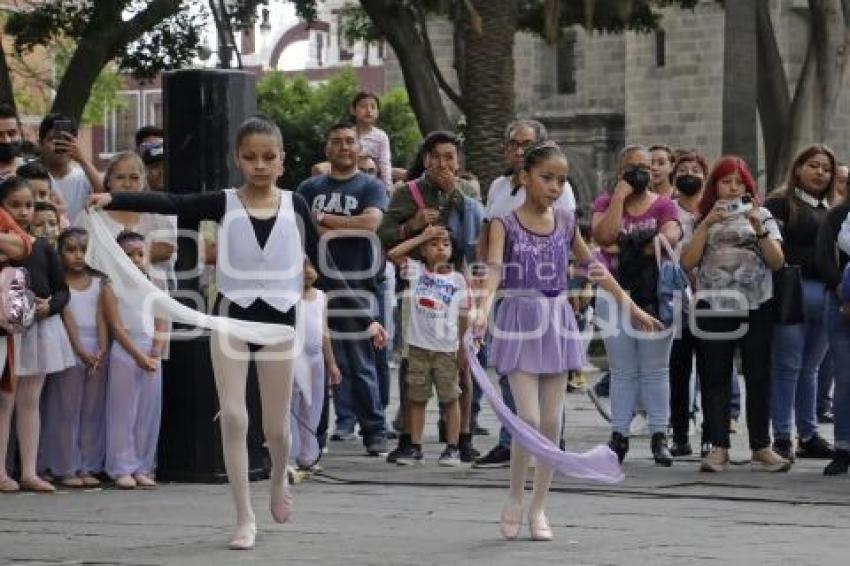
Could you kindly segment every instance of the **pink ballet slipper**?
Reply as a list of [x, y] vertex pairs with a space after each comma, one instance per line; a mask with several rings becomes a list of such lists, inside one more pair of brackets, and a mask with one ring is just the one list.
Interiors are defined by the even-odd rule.
[[278, 496], [272, 495], [270, 503], [270, 508], [271, 514], [275, 522], [283, 524], [289, 521], [292, 515], [293, 511], [294, 495], [288, 490], [284, 490]]
[[533, 515], [529, 513], [529, 523], [531, 539], [534, 541], [551, 541], [553, 538], [553, 533], [545, 515], [542, 511]]
[[513, 540], [517, 538], [521, 529], [522, 519], [522, 506], [519, 504], [509, 504], [503, 508], [500, 519], [500, 530], [503, 537], [509, 540]]
[[229, 548], [232, 550], [251, 550], [254, 546], [257, 529], [255, 523], [249, 523], [245, 525], [238, 526], [233, 538], [229, 544]]

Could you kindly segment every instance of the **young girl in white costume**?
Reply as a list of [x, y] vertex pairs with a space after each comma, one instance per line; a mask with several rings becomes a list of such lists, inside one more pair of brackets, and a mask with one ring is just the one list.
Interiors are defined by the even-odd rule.
[[[305, 260], [304, 269], [304, 291], [301, 307], [301, 314], [304, 318], [304, 345], [300, 362], [296, 366], [296, 371], [303, 371], [306, 375], [296, 378], [293, 393], [291, 431], [292, 444], [290, 457], [300, 469], [309, 469], [319, 459], [320, 451], [316, 432], [322, 414], [326, 388], [330, 385], [338, 385], [341, 379], [341, 373], [335, 362], [332, 346], [327, 328], [327, 299], [324, 292], [313, 287], [319, 276], [309, 260]], [[309, 387], [300, 387], [299, 383], [309, 384]]]
[[[152, 476], [160, 425], [162, 394], [161, 359], [169, 328], [168, 320], [157, 315], [153, 303], [145, 301], [145, 297], [128, 289], [117, 295], [107, 286], [103, 302], [105, 316], [115, 340], [110, 350], [106, 408], [107, 448], [105, 470], [114, 479], [117, 487], [124, 489], [156, 487]], [[147, 274], [145, 237], [137, 232], [122, 231], [116, 240], [135, 266]]]
[[[244, 184], [238, 188], [200, 194], [178, 195], [164, 192], [99, 194], [89, 198], [91, 207], [178, 215], [188, 221], [214, 220], [219, 224], [216, 268], [219, 293], [214, 307], [217, 314], [243, 320], [294, 326], [297, 306], [303, 291], [303, 259], [305, 253], [314, 265], [331, 267], [327, 257], [319, 257], [318, 246], [319, 235], [308, 207], [301, 196], [276, 188], [275, 181], [283, 172], [283, 139], [277, 126], [267, 118], [255, 117], [245, 121], [238, 130], [235, 142], [235, 161], [244, 176]], [[265, 348], [214, 332], [211, 337], [211, 353], [219, 400], [224, 459], [236, 509], [236, 531], [230, 543], [232, 550], [253, 548], [256, 531], [256, 524], [249, 493], [247, 443], [248, 416], [245, 401], [247, 372], [251, 355], [255, 357], [261, 398], [264, 433], [272, 461], [270, 510], [275, 522], [284, 523], [291, 517], [293, 500], [287, 483], [286, 470], [289, 448], [289, 414], [292, 386], [292, 340], [285, 340]], [[365, 314], [338, 319], [350, 329], [369, 332], [378, 347], [384, 347], [386, 332], [368, 313], [367, 305], [350, 294], [346, 285], [333, 268], [328, 274], [320, 273], [320, 285], [327, 290], [341, 291], [331, 303], [342, 309], [353, 309]]]
[[103, 288], [109, 283], [105, 277], [89, 268], [85, 262], [88, 233], [80, 228], [70, 228], [59, 235], [58, 249], [65, 272], [65, 278], [70, 290], [70, 300], [63, 314], [63, 320], [71, 343], [77, 358], [76, 364], [50, 379], [46, 386], [46, 405], [44, 419], [43, 450], [44, 466], [67, 487], [95, 487], [101, 483], [94, 475], [103, 471], [106, 449], [105, 410], [109, 335], [102, 308]]

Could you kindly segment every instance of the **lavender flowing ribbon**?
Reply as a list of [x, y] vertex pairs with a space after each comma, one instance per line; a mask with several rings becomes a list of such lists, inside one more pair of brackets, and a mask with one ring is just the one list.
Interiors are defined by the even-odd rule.
[[513, 413], [504, 403], [477, 358], [472, 332], [468, 331], [463, 339], [467, 354], [468, 364], [473, 377], [476, 381], [502, 424], [509, 430], [514, 440], [540, 463], [550, 466], [559, 473], [576, 478], [603, 483], [617, 483], [623, 480], [624, 476], [615, 453], [606, 445], [597, 446], [584, 453], [578, 453], [563, 451], [556, 445]]

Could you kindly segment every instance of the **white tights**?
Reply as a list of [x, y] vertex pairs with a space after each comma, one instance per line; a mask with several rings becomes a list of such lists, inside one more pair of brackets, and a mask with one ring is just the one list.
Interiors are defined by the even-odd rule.
[[[220, 422], [225, 466], [236, 510], [236, 521], [239, 528], [256, 522], [250, 502], [247, 443], [248, 417], [245, 396], [250, 353], [246, 343], [214, 333], [211, 337], [211, 355], [220, 407]], [[277, 345], [266, 347], [255, 353], [261, 401], [264, 434], [272, 461], [271, 488], [271, 502], [282, 496], [287, 489], [286, 464], [289, 456], [290, 436], [290, 409], [292, 389], [292, 360], [288, 357], [292, 347], [292, 340]], [[227, 348], [233, 349], [229, 354]]]
[[[557, 442], [560, 433], [567, 380], [567, 374], [542, 375], [517, 372], [509, 375], [509, 381], [516, 407], [518, 416], [552, 442]], [[514, 439], [511, 448], [510, 502], [515, 505], [522, 506], [526, 477], [529, 461], [529, 455]], [[529, 515], [535, 515], [543, 512], [545, 499], [550, 487], [554, 470], [538, 461], [534, 471], [532, 499], [529, 509]]]
[[10, 435], [12, 414], [16, 412], [16, 427], [21, 463], [21, 480], [30, 480], [36, 478], [36, 463], [40, 431], [40, 420], [39, 403], [41, 394], [45, 381], [45, 374], [30, 376], [17, 376], [15, 392], [11, 393], [0, 393], [0, 478], [7, 476], [5, 466]]

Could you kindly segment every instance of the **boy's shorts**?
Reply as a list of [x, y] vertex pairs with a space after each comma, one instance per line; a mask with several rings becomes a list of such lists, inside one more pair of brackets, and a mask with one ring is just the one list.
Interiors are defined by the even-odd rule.
[[458, 399], [461, 393], [458, 381], [458, 361], [456, 352], [433, 352], [410, 345], [408, 355], [408, 364], [407, 381], [408, 385], [407, 394], [409, 400], [418, 403], [426, 403], [432, 397], [432, 389], [436, 388], [439, 403], [449, 403]]

